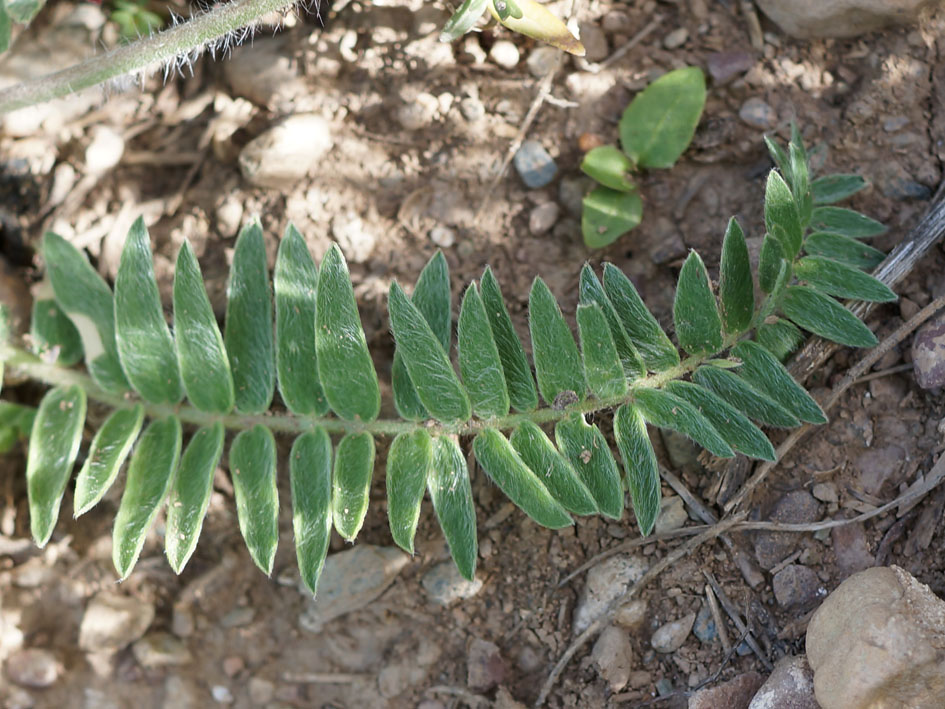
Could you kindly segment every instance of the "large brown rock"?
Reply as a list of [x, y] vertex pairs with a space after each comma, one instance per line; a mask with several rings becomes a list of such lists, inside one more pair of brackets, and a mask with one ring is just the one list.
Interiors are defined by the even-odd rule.
[[761, 10], [788, 34], [799, 38], [830, 37], [851, 37], [879, 29], [892, 24], [905, 24], [915, 21], [920, 10], [941, 0], [755, 0]]
[[807, 656], [814, 673], [814, 687], [817, 700], [824, 709], [942, 709], [945, 695], [945, 603], [903, 569], [894, 566], [872, 568], [849, 577], [825, 600], [810, 621], [806, 641]]

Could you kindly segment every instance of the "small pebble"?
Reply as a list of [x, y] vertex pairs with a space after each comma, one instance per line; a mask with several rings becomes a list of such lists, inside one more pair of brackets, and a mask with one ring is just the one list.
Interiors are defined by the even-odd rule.
[[683, 526], [688, 518], [683, 500], [678, 496], [671, 496], [661, 499], [661, 509], [655, 525], [655, 533], [660, 534], [675, 530]]
[[456, 238], [456, 234], [454, 230], [448, 227], [441, 225], [436, 225], [429, 231], [429, 238], [433, 243], [442, 248], [450, 248], [455, 242]]
[[781, 657], [771, 674], [752, 699], [748, 709], [821, 709], [814, 696], [813, 675], [805, 655]]
[[830, 503], [838, 503], [838, 492], [836, 484], [831, 482], [821, 482], [814, 485], [811, 490], [812, 493], [815, 498], [823, 502]]
[[553, 180], [559, 170], [552, 157], [538, 141], [528, 140], [523, 143], [513, 158], [513, 162], [516, 169], [526, 186], [532, 189], [538, 189], [547, 185]]
[[710, 609], [708, 605], [703, 605], [696, 618], [693, 628], [693, 632], [700, 641], [704, 643], [709, 643], [715, 641], [718, 636], [715, 622]]
[[606, 628], [598, 638], [592, 650], [591, 657], [598, 668], [600, 675], [608, 684], [611, 692], [618, 692], [626, 686], [629, 680], [632, 667], [632, 650], [627, 631], [612, 625]]
[[496, 65], [509, 70], [514, 68], [520, 62], [520, 53], [518, 47], [510, 41], [506, 40], [500, 40], [495, 42], [489, 52], [489, 57]]
[[609, 34], [625, 34], [631, 31], [633, 27], [633, 23], [629, 14], [621, 10], [611, 10], [604, 15], [601, 22], [602, 29]]
[[211, 694], [215, 702], [222, 704], [230, 704], [234, 702], [234, 698], [229, 688], [223, 685], [214, 685], [211, 689]]
[[328, 122], [320, 116], [312, 114], [295, 114], [276, 124], [245, 145], [240, 152], [238, 161], [243, 178], [253, 186], [284, 190], [292, 187], [318, 166], [333, 144]]
[[125, 146], [124, 138], [112, 128], [105, 126], [97, 126], [92, 129], [92, 140], [86, 150], [85, 161], [87, 171], [92, 174], [99, 175], [114, 167], [120, 162]]
[[738, 76], [748, 71], [754, 64], [754, 58], [752, 54], [746, 51], [734, 50], [733, 51], [717, 52], [708, 55], [706, 62], [708, 73], [716, 85], [723, 85], [731, 81]]
[[648, 618], [648, 604], [646, 600], [642, 599], [637, 599], [620, 607], [616, 612], [613, 620], [618, 624], [630, 630], [635, 630], [642, 627]]
[[440, 605], [447, 606], [457, 601], [471, 598], [478, 594], [484, 583], [478, 578], [470, 582], [462, 577], [452, 561], [444, 561], [434, 566], [426, 572], [421, 580], [421, 584], [430, 600]]
[[397, 120], [404, 129], [414, 131], [426, 127], [432, 123], [439, 107], [437, 98], [428, 93], [424, 92], [419, 94], [412, 100], [407, 101], [398, 108], [395, 113]]
[[580, 23], [580, 39], [585, 48], [585, 59], [589, 62], [601, 62], [609, 56], [610, 51], [606, 35], [599, 25], [587, 22]]
[[249, 696], [252, 702], [258, 705], [264, 705], [271, 701], [274, 695], [275, 689], [275, 685], [270, 681], [266, 679], [258, 677], [251, 677], [248, 683], [248, 688]]
[[883, 130], [886, 132], [895, 132], [901, 129], [910, 123], [909, 119], [905, 116], [893, 116], [884, 120], [883, 125]]
[[662, 697], [668, 696], [675, 691], [672, 681], [665, 677], [656, 682], [656, 687], [658, 695]]
[[485, 692], [502, 683], [506, 675], [506, 665], [496, 644], [479, 638], [473, 638], [469, 645], [467, 653], [467, 686], [474, 692]]
[[561, 210], [557, 203], [553, 202], [545, 202], [532, 209], [529, 215], [529, 229], [530, 233], [537, 236], [548, 232], [554, 225], [560, 216]]
[[[688, 709], [745, 709], [755, 693], [762, 684], [763, 678], [756, 672], [752, 671], [738, 676], [726, 682], [710, 687], [703, 688], [691, 696], [689, 700]], [[771, 709], [789, 709], [780, 705], [776, 705]]]
[[655, 651], [662, 653], [669, 653], [673, 652], [683, 645], [692, 629], [697, 615], [691, 612], [681, 618], [661, 626], [652, 634], [651, 644]]
[[545, 44], [540, 44], [531, 51], [526, 62], [530, 73], [537, 78], [542, 78], [556, 68], [560, 60], [561, 51], [556, 48]]
[[245, 662], [240, 656], [230, 656], [225, 658], [224, 659], [222, 665], [224, 673], [229, 677], [233, 677], [240, 673], [245, 667]]
[[240, 606], [226, 613], [220, 621], [221, 626], [225, 628], [232, 628], [243, 627], [250, 624], [253, 620], [256, 612], [254, 608], [250, 606]]
[[663, 40], [663, 46], [668, 50], [672, 50], [681, 47], [688, 39], [688, 29], [681, 27], [674, 30], [665, 36]]
[[809, 606], [813, 604], [826, 596], [826, 590], [822, 585], [818, 576], [812, 569], [806, 566], [795, 564], [789, 564], [777, 573], [773, 578], [772, 585], [775, 597], [781, 607], [786, 609]]
[[57, 680], [63, 668], [54, 655], [47, 650], [39, 648], [27, 648], [14, 653], [6, 659], [5, 668], [6, 673], [10, 680], [24, 687], [39, 688], [46, 688], [52, 686]]
[[761, 99], [756, 97], [749, 99], [743, 103], [739, 111], [739, 117], [743, 122], [752, 127], [764, 130], [771, 128], [776, 122], [777, 118], [775, 113], [771, 106]]
[[460, 101], [460, 110], [464, 118], [471, 123], [475, 123], [483, 118], [486, 112], [483, 104], [477, 97], [466, 97]]

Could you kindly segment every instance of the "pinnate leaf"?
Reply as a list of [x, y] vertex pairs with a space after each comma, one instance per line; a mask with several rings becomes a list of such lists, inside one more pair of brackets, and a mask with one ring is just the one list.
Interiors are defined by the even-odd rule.
[[212, 493], [214, 473], [223, 453], [225, 430], [222, 423], [218, 421], [210, 426], [200, 428], [195, 432], [182, 455], [169, 499], [166, 524], [165, 548], [169, 563], [175, 573], [180, 574], [195, 550]]
[[655, 318], [643, 302], [631, 280], [614, 265], [607, 263], [604, 267], [604, 289], [628, 335], [648, 368], [653, 371], [659, 372], [678, 365], [680, 361], [678, 352]]
[[751, 268], [747, 246], [743, 232], [734, 216], [729, 222], [723, 242], [720, 269], [719, 291], [721, 318], [726, 333], [743, 333], [750, 326], [754, 308], [754, 288]]
[[87, 406], [85, 390], [78, 386], [52, 388], [46, 393], [41, 401], [32, 426], [27, 460], [26, 477], [30, 516], [31, 533], [36, 544], [41, 547], [45, 546], [51, 536], [57, 520], [61, 502], [80, 444]]
[[274, 393], [275, 373], [272, 307], [263, 234], [259, 221], [254, 221], [243, 229], [236, 242], [228, 287], [224, 340], [234, 381], [236, 410], [244, 414], [258, 414], [268, 410]]
[[826, 258], [815, 256], [808, 256], [799, 260], [795, 265], [795, 274], [799, 280], [805, 281], [819, 291], [833, 296], [875, 302], [891, 302], [897, 299], [896, 294], [880, 281], [858, 269]]
[[799, 419], [810, 423], [819, 424], [826, 423], [827, 419], [819, 405], [794, 379], [774, 355], [756, 342], [744, 341], [732, 348], [732, 354], [740, 359], [742, 364], [737, 371], [739, 376], [757, 389], [763, 391]]
[[386, 478], [389, 523], [393, 540], [399, 546], [410, 554], [414, 554], [414, 538], [419, 518], [424, 491], [433, 466], [433, 440], [426, 430], [420, 429], [410, 433], [403, 433], [398, 435], [391, 444], [387, 457]]
[[623, 149], [636, 164], [648, 168], [668, 168], [673, 166], [691, 142], [703, 110], [706, 97], [705, 78], [702, 70], [696, 67], [684, 67], [667, 73], [652, 83], [632, 100], [624, 112], [619, 124], [620, 141]]
[[499, 432], [493, 429], [486, 429], [477, 435], [474, 441], [473, 448], [478, 463], [510, 500], [540, 525], [554, 529], [570, 526], [572, 521], [566, 510], [556, 501], [532, 470], [525, 464], [506, 438]]
[[885, 258], [885, 254], [881, 251], [850, 237], [823, 232], [817, 232], [808, 236], [803, 247], [808, 254], [828, 258], [855, 268], [871, 271], [877, 267]]
[[276, 317], [276, 353], [277, 379], [281, 396], [288, 409], [296, 414], [322, 416], [329, 410], [318, 374], [315, 343], [316, 299], [318, 271], [302, 236], [293, 226], [289, 225], [279, 246], [273, 280]]
[[792, 428], [800, 425], [800, 421], [792, 414], [779, 404], [730, 371], [711, 366], [703, 366], [694, 372], [693, 381], [715, 393], [725, 401], [752, 419], [773, 427]]
[[588, 385], [596, 397], [603, 400], [621, 396], [627, 392], [628, 386], [609, 325], [602, 309], [596, 304], [578, 305], [577, 316], [585, 373]]
[[853, 238], [867, 238], [880, 235], [886, 232], [886, 227], [881, 223], [856, 211], [844, 208], [828, 206], [823, 206], [814, 209], [812, 219], [812, 226], [815, 230], [820, 231], [839, 234]]
[[139, 404], [129, 409], [117, 409], [105, 421], [94, 437], [87, 457], [77, 477], [74, 498], [74, 516], [79, 517], [98, 503], [114, 482], [140, 431], [144, 418], [144, 408]]
[[636, 379], [646, 374], [646, 368], [639, 354], [630, 339], [614, 307], [606, 293], [600, 281], [589, 264], [585, 264], [582, 269], [580, 279], [580, 304], [594, 304], [600, 307], [607, 320], [621, 362], [626, 376], [631, 379]]
[[538, 406], [538, 395], [530, 366], [522, 344], [515, 331], [500, 289], [491, 269], [487, 266], [481, 280], [481, 294], [502, 364], [508, 390], [511, 406], [521, 412], [531, 411]]
[[253, 561], [268, 577], [271, 573], [278, 541], [278, 519], [279, 503], [276, 476], [276, 449], [273, 435], [267, 427], [258, 424], [251, 429], [240, 432], [232, 442], [229, 454], [229, 467], [235, 495], [239, 527]]
[[581, 227], [585, 245], [591, 249], [603, 248], [611, 244], [621, 236], [637, 226], [641, 222], [643, 205], [638, 190], [624, 192], [601, 186], [596, 188], [583, 198]]
[[509, 412], [510, 402], [508, 390], [498, 349], [483, 301], [474, 281], [467, 289], [463, 299], [458, 324], [458, 358], [461, 375], [475, 414], [484, 419], [505, 415]]
[[302, 434], [295, 439], [290, 453], [289, 466], [293, 513], [293, 529], [297, 559], [301, 580], [314, 596], [329, 546], [332, 523], [332, 446], [327, 432], [320, 426]]
[[590, 492], [569, 463], [558, 451], [542, 430], [534, 422], [527, 420], [522, 422], [510, 437], [510, 443], [527, 467], [533, 471], [555, 499], [568, 511], [577, 515], [589, 515], [598, 513], [597, 505]]
[[154, 403], [176, 403], [182, 398], [183, 392], [174, 344], [164, 318], [152, 262], [149, 237], [143, 219], [139, 217], [129, 231], [122, 253], [115, 283], [115, 316], [116, 338], [119, 356], [128, 381], [145, 400]]
[[559, 449], [574, 469], [593, 497], [602, 515], [618, 520], [622, 515], [624, 504], [623, 487], [617, 466], [606, 440], [596, 425], [588, 425], [582, 414], [575, 412], [557, 422], [555, 429], [555, 438]]
[[373, 438], [368, 432], [344, 435], [337, 448], [334, 464], [332, 499], [332, 515], [335, 528], [345, 541], [354, 541], [363, 524], [369, 503], [369, 493], [375, 458], [375, 446]]
[[204, 286], [198, 262], [189, 243], [185, 241], [178, 254], [173, 289], [175, 339], [183, 384], [189, 400], [200, 410], [213, 413], [227, 413], [233, 408], [235, 399], [234, 385], [229, 361], [217, 323]]
[[841, 201], [866, 188], [869, 184], [862, 176], [850, 174], [834, 174], [815, 179], [811, 184], [811, 190], [814, 203], [820, 205], [832, 204]]
[[834, 299], [806, 286], [794, 286], [787, 288], [780, 304], [782, 312], [798, 326], [824, 338], [851, 347], [872, 347], [878, 344], [878, 340], [864, 323]]
[[422, 403], [432, 416], [441, 421], [467, 420], [471, 415], [470, 402], [454, 371], [446, 353], [424, 317], [395, 281], [391, 283], [388, 303], [391, 327], [412, 382]]
[[648, 422], [660, 427], [675, 430], [687, 436], [718, 457], [734, 457], [732, 449], [703, 415], [687, 401], [664, 390], [642, 388], [634, 391], [634, 401]]
[[[349, 420], [371, 421], [377, 417], [380, 407], [380, 393], [376, 374], [361, 324], [347, 266], [340, 249], [334, 244], [326, 254], [321, 264], [316, 292], [316, 345], [318, 373], [328, 402], [332, 410], [342, 418]], [[345, 376], [337, 376], [342, 371]]]
[[647, 432], [646, 421], [641, 411], [633, 404], [625, 404], [617, 409], [614, 420], [615, 439], [623, 461], [634, 512], [642, 536], [650, 535], [660, 511], [661, 503], [660, 481], [658, 463]]
[[542, 396], [548, 404], [554, 403], [559, 394], [571, 391], [582, 401], [586, 388], [583, 367], [576, 343], [555, 299], [542, 278], [536, 278], [533, 283], [529, 299], [529, 322], [538, 386]]
[[465, 456], [455, 440], [441, 435], [433, 440], [433, 463], [428, 482], [428, 487], [438, 521], [446, 539], [454, 562], [463, 577], [470, 581], [474, 579], [478, 552], [476, 517]]
[[125, 579], [131, 572], [141, 552], [148, 532], [161, 506], [165, 501], [172, 486], [180, 455], [181, 441], [181, 423], [175, 415], [151, 422], [139, 439], [129, 462], [125, 487], [114, 523], [112, 557], [114, 566], [121, 580]]
[[680, 273], [674, 304], [674, 318], [677, 336], [682, 348], [691, 354], [704, 354], [716, 352], [722, 348], [722, 324], [705, 265], [696, 252], [692, 251], [684, 263]]

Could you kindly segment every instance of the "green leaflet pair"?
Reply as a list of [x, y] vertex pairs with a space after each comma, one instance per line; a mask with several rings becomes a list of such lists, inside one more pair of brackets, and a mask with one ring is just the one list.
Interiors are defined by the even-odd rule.
[[[297, 559], [303, 580], [314, 593], [333, 527], [345, 540], [355, 539], [365, 519], [375, 464], [375, 436], [391, 436], [386, 481], [390, 527], [395, 542], [411, 553], [423, 498], [427, 492], [460, 573], [472, 579], [477, 557], [476, 512], [464, 443], [491, 481], [535, 522], [554, 529], [572, 524], [572, 517], [597, 513], [620, 519], [627, 490], [642, 534], [651, 532], [660, 508], [659, 469], [646, 424], [678, 430], [717, 456], [745, 455], [771, 461], [776, 453], [758, 425], [785, 427], [826, 421], [822, 410], [780, 363], [808, 331], [851, 346], [870, 346], [876, 338], [836, 297], [886, 301], [896, 296], [866, 272], [880, 253], [862, 241], [883, 228], [862, 215], [832, 205], [866, 186], [856, 175], [811, 178], [804, 147], [796, 133], [787, 149], [768, 141], [780, 171], [771, 171], [765, 188], [765, 233], [755, 286], [745, 235], [733, 219], [725, 230], [717, 287], [699, 256], [691, 252], [680, 270], [672, 315], [675, 342], [647, 308], [630, 279], [611, 263], [599, 274], [586, 264], [580, 274], [575, 336], [545, 281], [536, 278], [527, 301], [533, 369], [490, 268], [463, 293], [454, 338], [450, 274], [444, 254], [434, 254], [409, 294], [392, 282], [388, 307], [396, 347], [391, 376], [397, 420], [379, 420], [380, 390], [342, 253], [333, 245], [317, 267], [299, 233], [290, 226], [279, 246], [271, 285], [259, 223], [248, 224], [237, 239], [228, 286], [224, 332], [219, 331], [193, 251], [186, 243], [179, 251], [173, 289], [173, 329], [167, 326], [155, 281], [147, 231], [140, 220], [130, 229], [113, 292], [78, 250], [53, 233], [44, 238], [44, 255], [54, 298], [35, 307], [31, 343], [42, 359], [0, 341], [2, 359], [57, 382], [35, 411], [7, 402], [0, 403], [0, 442], [10, 445], [29, 432], [27, 477], [33, 537], [41, 546], [50, 538], [78, 452], [90, 397], [115, 409], [96, 433], [76, 479], [74, 513], [83, 514], [100, 501], [127, 460], [127, 480], [115, 522], [113, 556], [120, 577], [130, 574], [158, 512], [167, 501], [165, 548], [171, 567], [180, 572], [195, 549], [211, 493], [214, 472], [223, 458], [227, 428], [235, 430], [227, 455], [241, 533], [256, 564], [270, 574], [278, 541], [277, 433], [294, 433], [288, 468]], [[622, 473], [597, 415], [611, 410]], [[83, 356], [90, 378], [64, 371]], [[287, 412], [273, 410], [276, 387]], [[197, 426], [188, 439], [183, 424]]]

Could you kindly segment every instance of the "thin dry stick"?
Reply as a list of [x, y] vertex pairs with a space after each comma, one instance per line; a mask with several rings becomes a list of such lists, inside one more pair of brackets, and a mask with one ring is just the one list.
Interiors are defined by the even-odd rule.
[[718, 601], [710, 584], [706, 584], [705, 589], [705, 593], [708, 605], [717, 629], [718, 634], [724, 651], [727, 653], [732, 649], [732, 645], [725, 627]]
[[709, 582], [719, 601], [726, 612], [732, 620], [739, 632], [744, 636], [744, 640], [749, 646], [769, 672], [773, 666], [761, 649], [747, 625], [741, 618], [737, 610], [711, 572], [703, 569], [703, 574]]
[[543, 705], [559, 676], [576, 652], [600, 632], [611, 620], [616, 610], [639, 593], [641, 589], [658, 576], [666, 569], [691, 553], [698, 547], [724, 533], [742, 521], [744, 515], [738, 515], [713, 526], [674, 550], [654, 565], [627, 591], [609, 604], [605, 610], [587, 629], [574, 639], [559, 659], [543, 684], [534, 706], [539, 707]]
[[[823, 405], [824, 411], [829, 411], [846, 391], [877, 361], [938, 311], [945, 306], [945, 295], [941, 295], [893, 332], [852, 367], [834, 389]], [[724, 511], [729, 512], [742, 504], [756, 487], [763, 481], [776, 465], [813, 426], [806, 425], [793, 431], [777, 449], [775, 462], [767, 461], [761, 464], [758, 469], [734, 497], [724, 505]]]

